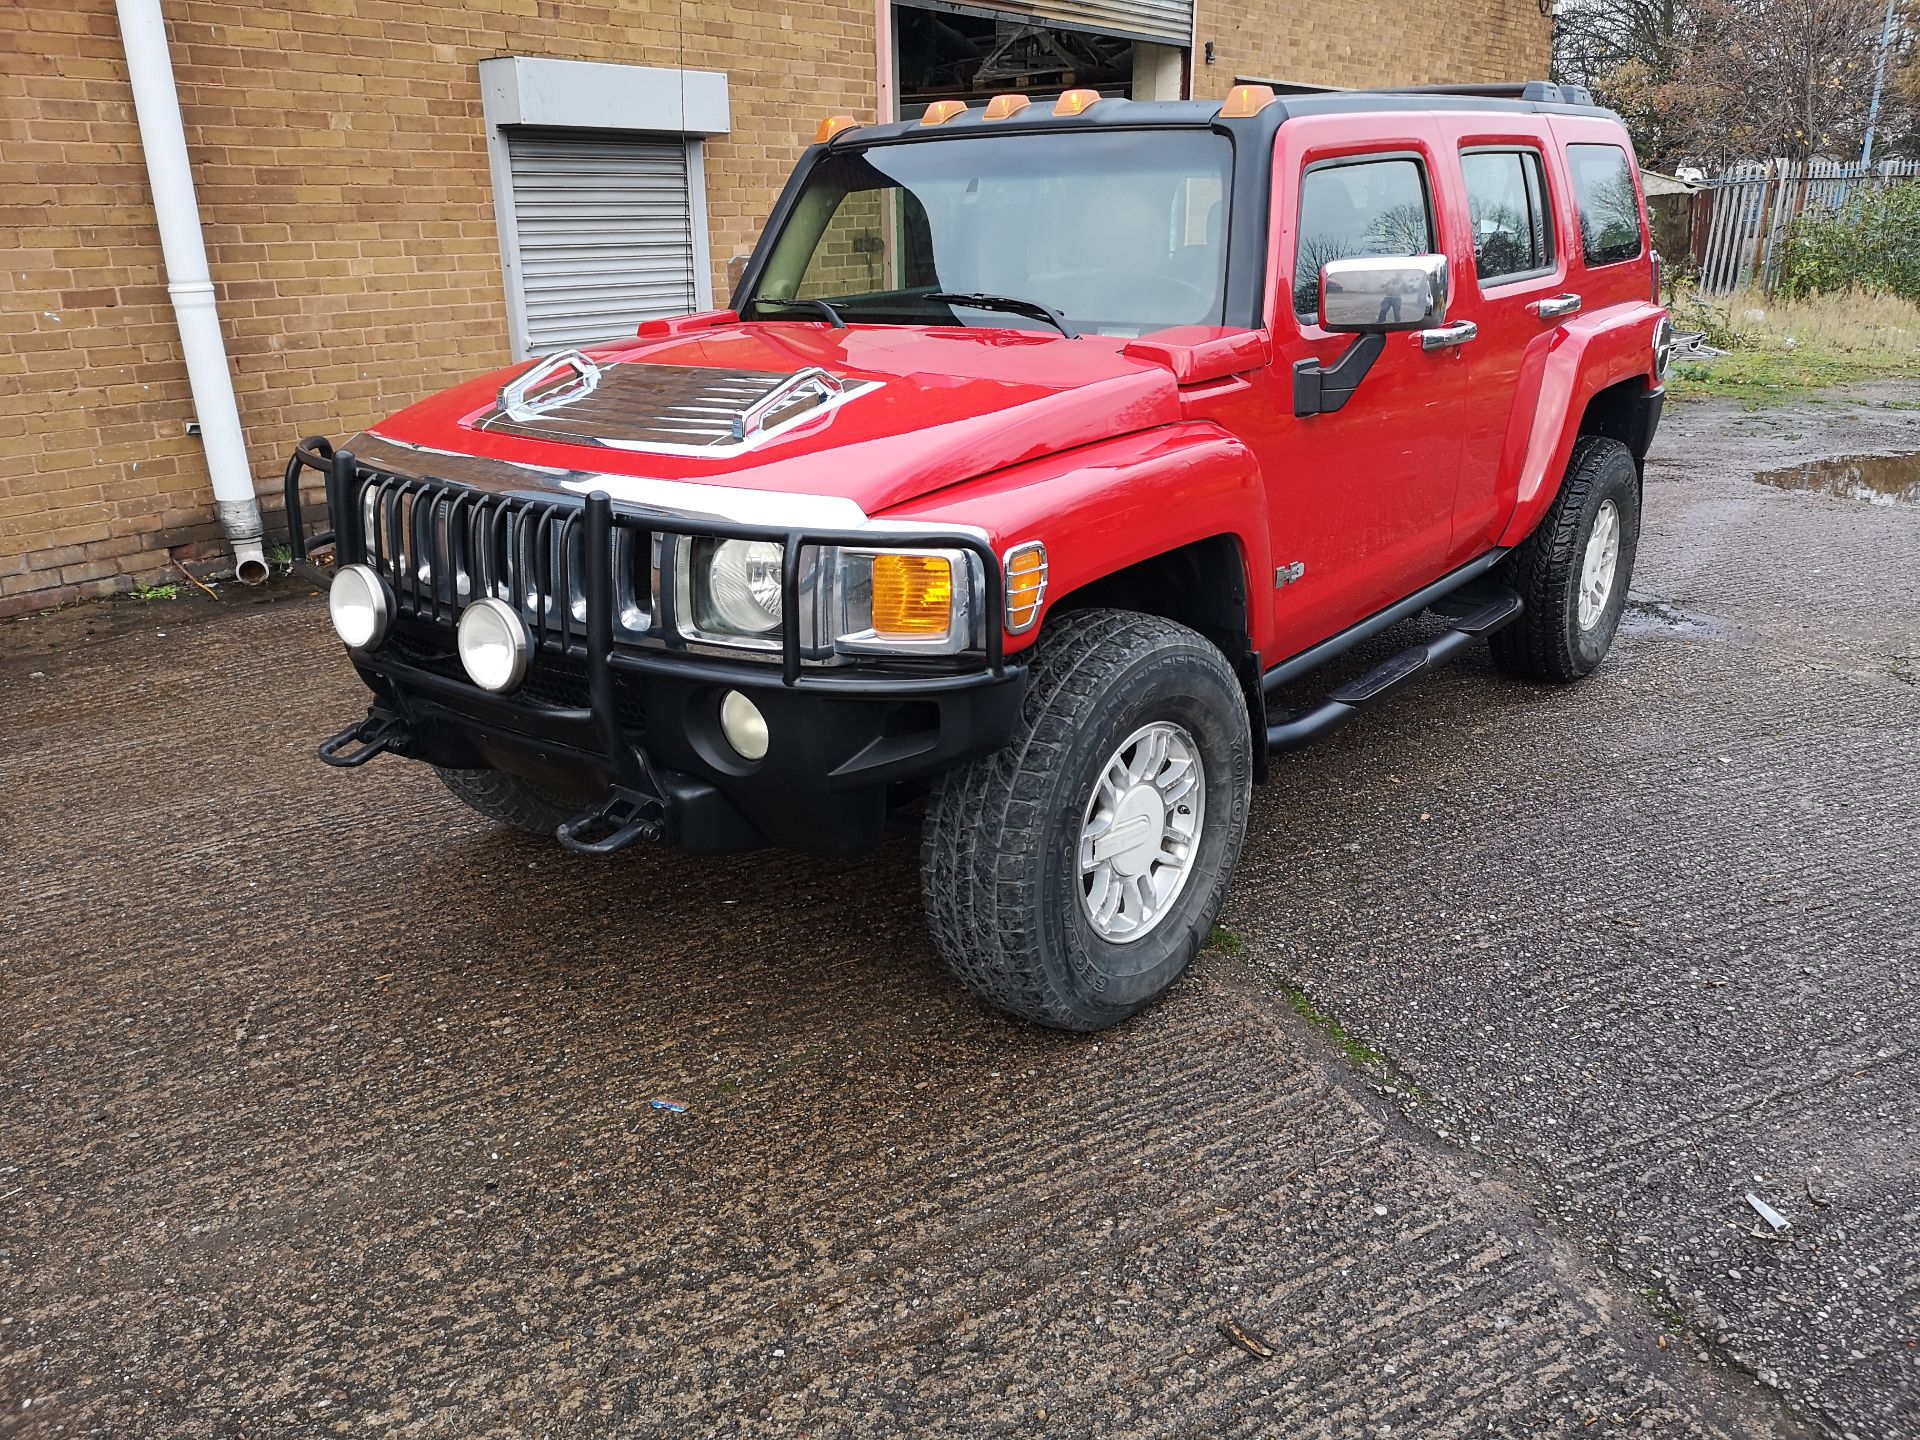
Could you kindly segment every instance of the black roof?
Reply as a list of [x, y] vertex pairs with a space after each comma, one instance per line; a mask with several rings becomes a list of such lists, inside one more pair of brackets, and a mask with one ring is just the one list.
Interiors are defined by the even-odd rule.
[[[1292, 117], [1348, 113], [1427, 111], [1521, 114], [1558, 113], [1618, 118], [1612, 111], [1596, 106], [1584, 88], [1535, 81], [1473, 86], [1436, 85], [1384, 90], [1340, 90], [1281, 94], [1251, 119], [1275, 127]], [[1036, 130], [1213, 126], [1225, 102], [1220, 100], [1148, 101], [1104, 98], [1076, 116], [1055, 115], [1052, 106], [1039, 101], [1002, 120], [986, 121], [983, 106], [973, 106], [936, 126], [923, 126], [919, 120], [857, 126], [841, 131], [831, 144], [852, 146], [912, 138], [934, 138], [989, 129], [996, 133]]]

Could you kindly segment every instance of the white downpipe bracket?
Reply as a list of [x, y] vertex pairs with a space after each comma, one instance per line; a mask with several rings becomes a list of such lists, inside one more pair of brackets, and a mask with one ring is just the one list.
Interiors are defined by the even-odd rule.
[[205, 248], [160, 0], [115, 0], [164, 257], [169, 293], [175, 310], [194, 408], [202, 438], [220, 523], [233, 551], [236, 576], [249, 584], [267, 579], [269, 569], [263, 550], [263, 527], [239, 418]]

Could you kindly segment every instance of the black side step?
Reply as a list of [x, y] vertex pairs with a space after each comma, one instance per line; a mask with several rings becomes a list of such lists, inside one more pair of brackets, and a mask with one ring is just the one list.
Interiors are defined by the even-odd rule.
[[669, 839], [668, 809], [658, 796], [616, 785], [600, 801], [556, 828], [556, 839], [566, 848], [582, 855], [605, 856], [621, 850], [638, 841], [663, 844]]
[[[317, 753], [324, 763], [337, 768], [355, 768], [404, 743], [410, 737], [405, 725], [395, 718], [372, 714], [321, 742]], [[360, 748], [349, 751], [347, 747], [354, 745]]]
[[1391, 656], [1356, 679], [1333, 690], [1322, 704], [1300, 716], [1268, 726], [1268, 746], [1271, 751], [1294, 750], [1322, 737], [1358, 714], [1359, 709], [1403, 682], [1446, 663], [1478, 637], [1488, 635], [1517, 619], [1523, 608], [1522, 596], [1509, 588], [1488, 591], [1483, 603], [1454, 621], [1451, 629], [1433, 639]]

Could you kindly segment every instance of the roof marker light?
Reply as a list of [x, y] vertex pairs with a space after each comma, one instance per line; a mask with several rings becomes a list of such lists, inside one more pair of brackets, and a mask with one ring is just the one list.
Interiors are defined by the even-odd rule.
[[994, 95], [984, 111], [984, 118], [989, 121], [994, 121], [1009, 118], [1028, 108], [1031, 102], [1028, 96], [1015, 93]]
[[968, 110], [967, 104], [963, 101], [955, 99], [937, 101], [930, 104], [920, 120], [921, 126], [937, 126]]
[[838, 114], [823, 119], [816, 133], [815, 144], [826, 144], [841, 132], [858, 126], [859, 122], [852, 115]]
[[1219, 112], [1219, 118], [1226, 119], [1251, 118], [1277, 99], [1272, 87], [1262, 84], [1241, 84], [1233, 87]]
[[1060, 116], [1077, 116], [1084, 113], [1102, 98], [1098, 91], [1090, 88], [1073, 88], [1061, 94], [1055, 103], [1053, 113]]

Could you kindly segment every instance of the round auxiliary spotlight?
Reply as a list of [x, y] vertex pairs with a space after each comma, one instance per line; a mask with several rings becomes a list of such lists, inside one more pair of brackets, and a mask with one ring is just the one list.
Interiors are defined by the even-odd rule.
[[331, 621], [339, 637], [351, 650], [375, 649], [384, 638], [390, 619], [391, 609], [385, 584], [374, 570], [364, 565], [354, 564], [339, 568], [330, 583], [328, 601]]
[[489, 596], [470, 604], [461, 615], [457, 631], [457, 648], [463, 667], [476, 685], [493, 693], [505, 693], [517, 687], [525, 676], [532, 649], [531, 637], [519, 615], [503, 601]]

